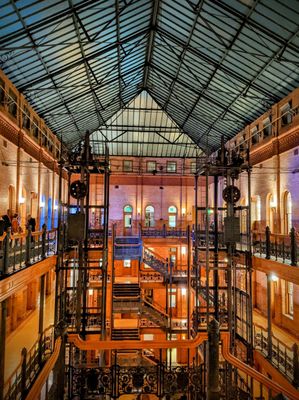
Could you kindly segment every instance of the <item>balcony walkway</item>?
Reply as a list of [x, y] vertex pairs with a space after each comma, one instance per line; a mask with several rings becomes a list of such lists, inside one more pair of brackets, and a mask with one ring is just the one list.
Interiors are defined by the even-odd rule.
[[[21, 352], [24, 347], [28, 350], [34, 345], [38, 338], [38, 328], [39, 308], [39, 304], [36, 309], [22, 322], [18, 328], [9, 335], [6, 341], [5, 368], [5, 381], [8, 379], [19, 364], [21, 360]], [[47, 297], [45, 302], [44, 317], [44, 328], [46, 328], [54, 322], [54, 289], [52, 294]]]

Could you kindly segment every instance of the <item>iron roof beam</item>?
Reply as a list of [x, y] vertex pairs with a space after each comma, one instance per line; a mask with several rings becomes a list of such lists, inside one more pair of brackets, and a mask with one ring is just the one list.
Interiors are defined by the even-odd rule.
[[[85, 72], [90, 90], [95, 107], [97, 118], [99, 123], [99, 127], [104, 121], [104, 120], [98, 108], [97, 101], [100, 106], [103, 110], [103, 107], [100, 100], [97, 95], [93, 87], [92, 81], [90, 75], [90, 71], [92, 71], [92, 73], [96, 82], [98, 83], [97, 79], [91, 68], [89, 64], [86, 60], [86, 56], [84, 48], [81, 41], [81, 37], [77, 18], [77, 15], [73, 9], [73, 4], [72, 0], [68, 0], [69, 7], [73, 10], [72, 17], [73, 22], [80, 51], [83, 61], [84, 59], [84, 64]], [[82, 23], [80, 25], [82, 28]]]
[[252, 5], [248, 13], [245, 18], [243, 18], [242, 22], [239, 27], [237, 31], [229, 45], [226, 49], [220, 60], [217, 64], [209, 79], [208, 83], [206, 85], [201, 91], [198, 96], [191, 109], [189, 115], [188, 113], [182, 125], [183, 129], [195, 109], [201, 98], [203, 94], [208, 87], [218, 71], [219, 66], [221, 66], [226, 57], [236, 41], [240, 34], [243, 28], [252, 14], [255, 8], [259, 1], [260, 0], [255, 0]]
[[[26, 32], [29, 39], [33, 45], [33, 47], [38, 57], [46, 72], [48, 73], [48, 68], [43, 59], [38, 49], [34, 39], [32, 35], [20, 13], [18, 8], [15, 4], [14, 0], [10, 0], [10, 2], [16, 13], [23, 27]], [[68, 112], [71, 119], [72, 119], [75, 126], [78, 130], [79, 132], [79, 129], [76, 123], [75, 119], [68, 108], [64, 103], [64, 100], [61, 94], [58, 92], [61, 99], [62, 104], [65, 106]], [[53, 82], [54, 87], [56, 87], [56, 83], [53, 78], [51, 78], [52, 84]]]
[[196, 26], [201, 12], [204, 1], [205, 0], [201, 0], [197, 6], [196, 11], [195, 17], [185, 45], [183, 48], [179, 57], [180, 61], [174, 78], [169, 89], [169, 94], [164, 105], [166, 109], [170, 100], [172, 93], [173, 88], [178, 77], [184, 60], [185, 55], [189, 46]]
[[[78, 94], [76, 94], [73, 96], [65, 100], [65, 104], [68, 104], [85, 96], [89, 94], [91, 90], [87, 90], [82, 93]], [[118, 74], [117, 76], [103, 83], [102, 83], [97, 87], [94, 89], [100, 89], [104, 87], [113, 83], [119, 79], [119, 78]], [[125, 73], [123, 73], [123, 76], [129, 75], [133, 73], [138, 70], [139, 70], [143, 69], [141, 65], [140, 65], [130, 70]], [[60, 104], [55, 104], [55, 105], [45, 109], [44, 112], [46, 114], [60, 107], [62, 105]]]
[[153, 52], [154, 48], [154, 44], [157, 28], [158, 17], [160, 5], [160, 0], [152, 0], [153, 4], [152, 16], [151, 17], [150, 30], [148, 38], [147, 48], [146, 53], [144, 69], [143, 83], [143, 87], [146, 88], [148, 83], [149, 69], [151, 65], [152, 61]]
[[[222, 71], [226, 74], [230, 76], [237, 81], [239, 81], [241, 84], [248, 85], [250, 81], [247, 80], [239, 75], [233, 71], [215, 61], [199, 51], [193, 47], [189, 47], [188, 50], [193, 54], [208, 64], [214, 67], [218, 67], [218, 69]], [[167, 37], [179, 46], [184, 47], [184, 42], [165, 31], [160, 27], [159, 30], [160, 34], [162, 34]], [[274, 96], [270, 94], [264, 89], [260, 87], [255, 85], [253, 88], [268, 98], [270, 95], [274, 102], [275, 101], [277, 102], [281, 99], [277, 96]]]
[[[54, 14], [48, 18], [44, 18], [38, 21], [27, 26], [27, 28], [30, 32], [35, 33], [40, 29], [45, 29], [49, 25], [56, 23], [61, 20], [70, 15], [72, 12], [68, 7], [66, 9]], [[11, 41], [22, 37], [26, 29], [23, 31], [15, 31], [12, 33], [7, 35], [2, 39], [0, 39], [0, 46]], [[82, 2], [74, 6], [76, 12], [85, 9], [89, 10], [90, 6], [94, 6], [97, 1], [95, 0], [83, 0]], [[41, 12], [51, 7], [46, 7], [39, 11]]]
[[[113, 44], [105, 48], [95, 52], [87, 56], [83, 59], [81, 58], [65, 66], [58, 69], [54, 70], [46, 75], [35, 79], [31, 81], [24, 85], [20, 85], [18, 88], [21, 92], [27, 89], [43, 82], [48, 79], [52, 79], [52, 78], [68, 71], [81, 65], [83, 61], [90, 61], [96, 58], [100, 57], [109, 52], [117, 48], [118, 44], [114, 42]], [[122, 39], [122, 43], [126, 43], [131, 41], [136, 38], [148, 32], [148, 29], [146, 28]]]

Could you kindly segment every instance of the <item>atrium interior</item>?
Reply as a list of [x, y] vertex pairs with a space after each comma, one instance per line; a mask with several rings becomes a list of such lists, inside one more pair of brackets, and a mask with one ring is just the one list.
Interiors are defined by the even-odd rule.
[[258, 400], [299, 399], [299, 0], [264, 0], [1, 0], [0, 5], [0, 216], [0, 400], [106, 400], [110, 399], [137, 400]]

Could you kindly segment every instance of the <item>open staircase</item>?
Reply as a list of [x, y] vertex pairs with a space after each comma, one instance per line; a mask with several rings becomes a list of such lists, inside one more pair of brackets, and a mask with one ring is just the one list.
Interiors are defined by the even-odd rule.
[[168, 264], [167, 260], [152, 251], [144, 246], [143, 257], [143, 262], [150, 267], [161, 274], [165, 279], [169, 277]]

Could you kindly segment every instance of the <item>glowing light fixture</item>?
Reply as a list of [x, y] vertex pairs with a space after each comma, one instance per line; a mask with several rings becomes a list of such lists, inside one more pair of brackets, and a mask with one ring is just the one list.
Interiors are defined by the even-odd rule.
[[88, 293], [91, 297], [93, 294], [93, 289], [89, 289], [88, 292]]
[[21, 196], [19, 198], [19, 204], [24, 204], [25, 202], [25, 198]]
[[274, 274], [271, 274], [271, 278], [272, 282], [278, 282], [279, 278]]
[[184, 245], [181, 249], [181, 254], [184, 255], [186, 254], [186, 248]]
[[187, 293], [187, 289], [186, 288], [182, 288], [181, 291], [182, 296], [186, 296]]

